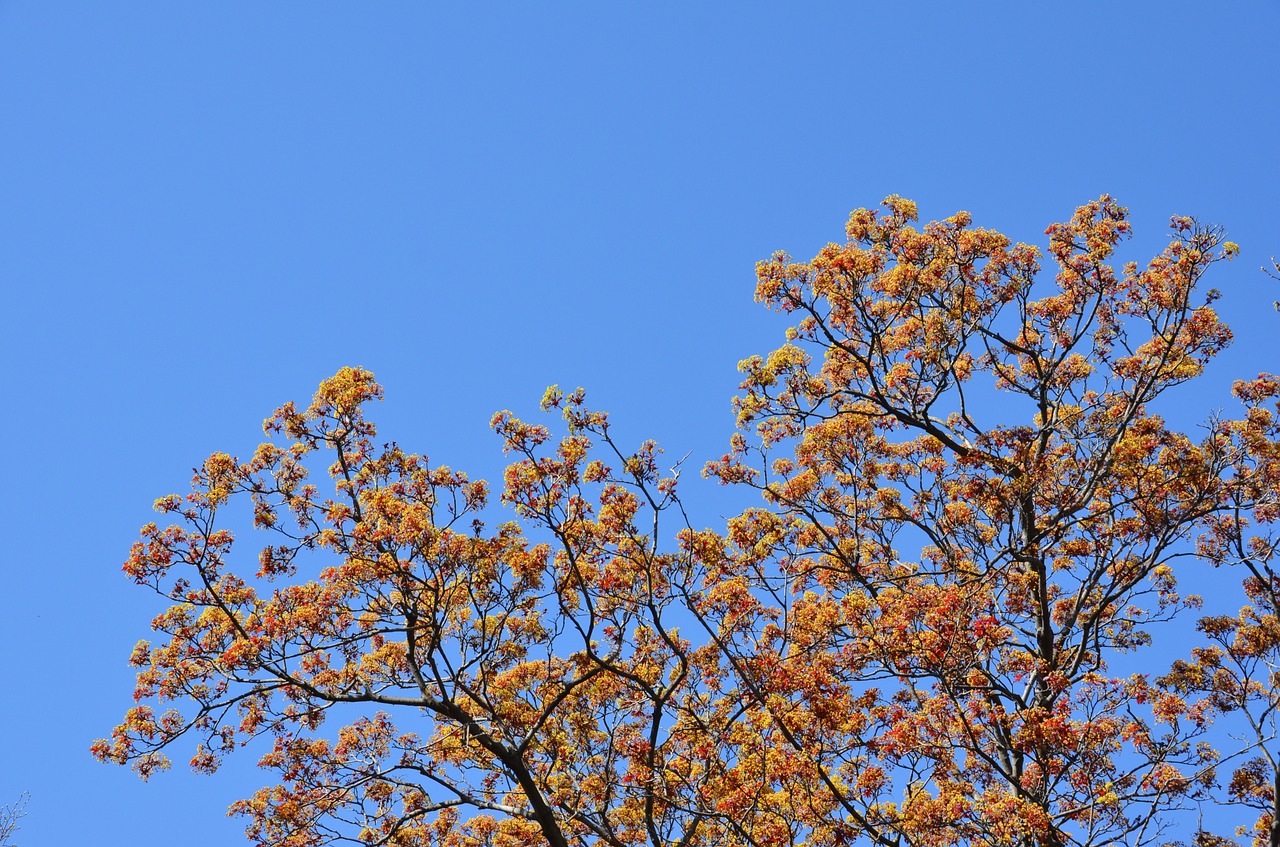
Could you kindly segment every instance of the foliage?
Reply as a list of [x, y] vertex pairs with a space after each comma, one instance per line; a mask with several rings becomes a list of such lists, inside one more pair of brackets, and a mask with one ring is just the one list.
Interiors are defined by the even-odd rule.
[[[264, 735], [274, 783], [235, 805], [254, 844], [512, 845], [750, 845], [1155, 844], [1196, 826], [1182, 811], [1220, 796], [1219, 766], [1231, 768], [1225, 796], [1256, 808], [1255, 844], [1273, 843], [1278, 581], [1272, 570], [1280, 496], [1279, 380], [1267, 374], [1235, 385], [1242, 413], [1211, 418], [1199, 439], [1176, 429], [1159, 414], [1232, 338], [1199, 285], [1212, 264], [1238, 250], [1217, 228], [1174, 217], [1169, 246], [1144, 266], [1108, 264], [1130, 227], [1126, 211], [1105, 195], [1047, 231], [1047, 254], [956, 216], [917, 228], [915, 204], [896, 197], [850, 216], [847, 243], [829, 245], [806, 263], [778, 254], [758, 266], [757, 299], [796, 320], [783, 348], [745, 361], [731, 449], [703, 473], [762, 496], [718, 531], [691, 527], [680, 498], [679, 467], [664, 472], [655, 443], [625, 451], [581, 392], [548, 391], [542, 405], [564, 417], [563, 435], [503, 411], [492, 422], [510, 458], [500, 498], [516, 519], [486, 524], [488, 486], [377, 438], [366, 410], [382, 393], [369, 372], [349, 367], [323, 382], [307, 409], [285, 404], [264, 425], [273, 438], [246, 461], [215, 453], [195, 473], [191, 494], [156, 501], [173, 525], [147, 524], [124, 569], [175, 604], [152, 622], [161, 642], [136, 646], [137, 704], [94, 755], [153, 774], [180, 738], [198, 739], [191, 767], [211, 773], [231, 751]], [[1237, 614], [1202, 619], [1203, 642], [1161, 676], [1116, 670], [1141, 668], [1161, 623], [1189, 628], [1199, 599], [1178, 593], [1177, 574], [1213, 566], [1242, 572], [1248, 604]], [[274, 535], [253, 573], [238, 569], [222, 514], [231, 500], [251, 502], [256, 527]], [[324, 455], [333, 491], [323, 494], [308, 466]], [[1213, 721], [1250, 733], [1236, 748]], [[1202, 830], [1197, 844], [1228, 843]]]

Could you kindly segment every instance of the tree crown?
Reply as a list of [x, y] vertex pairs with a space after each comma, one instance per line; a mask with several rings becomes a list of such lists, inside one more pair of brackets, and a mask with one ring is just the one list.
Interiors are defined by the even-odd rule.
[[[198, 739], [191, 767], [211, 773], [232, 750], [265, 735], [262, 762], [278, 780], [237, 805], [256, 844], [504, 845], [751, 845], [1154, 844], [1181, 830], [1206, 843], [1223, 840], [1176, 814], [1218, 796], [1220, 764], [1231, 763], [1227, 797], [1256, 808], [1255, 843], [1275, 845], [1277, 579], [1272, 569], [1280, 491], [1279, 379], [1265, 374], [1236, 384], [1240, 415], [1211, 417], [1199, 438], [1175, 429], [1156, 411], [1232, 340], [1201, 283], [1212, 265], [1238, 251], [1219, 228], [1175, 216], [1169, 246], [1144, 265], [1110, 263], [1130, 227], [1127, 211], [1106, 195], [1048, 230], [1045, 251], [974, 226], [967, 212], [918, 227], [916, 205], [898, 196], [850, 215], [846, 240], [801, 263], [780, 252], [757, 266], [757, 300], [795, 319], [782, 348], [744, 361], [731, 447], [703, 475], [758, 491], [762, 501], [713, 530], [692, 527], [682, 505], [679, 466], [666, 471], [656, 443], [624, 448], [582, 392], [547, 391], [541, 407], [562, 417], [561, 435], [502, 411], [491, 422], [510, 458], [499, 499], [516, 517], [491, 525], [488, 485], [379, 439], [367, 410], [383, 391], [366, 370], [346, 367], [323, 383], [305, 410], [286, 403], [264, 425], [272, 439], [245, 461], [214, 453], [194, 474], [191, 492], [156, 501], [172, 525], [147, 524], [124, 569], [174, 604], [151, 623], [162, 639], [134, 648], [138, 703], [93, 754], [152, 774], [182, 737]], [[1178, 572], [1205, 564], [1239, 569], [1248, 602], [1239, 614], [1200, 619], [1202, 642], [1162, 674], [1113, 674], [1118, 656], [1149, 650], [1153, 623], [1188, 620], [1201, 601], [1178, 593]], [[250, 503], [255, 527], [274, 536], [249, 572], [239, 567], [223, 514], [231, 500]], [[1215, 720], [1248, 736], [1229, 748]], [[314, 479], [316, 458], [328, 464], [328, 484]]]

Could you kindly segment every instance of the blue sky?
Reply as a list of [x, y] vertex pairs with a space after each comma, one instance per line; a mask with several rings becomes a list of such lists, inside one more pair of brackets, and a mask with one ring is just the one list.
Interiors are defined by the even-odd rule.
[[[1280, 5], [1270, 3], [976, 4], [130, 2], [0, 1], [0, 274], [6, 390], [3, 585], [0, 591], [0, 803], [31, 790], [22, 847], [81, 843], [221, 845], [241, 843], [241, 824], [221, 812], [261, 782], [248, 756], [211, 780], [176, 770], [149, 783], [91, 761], [86, 750], [127, 708], [132, 681], [125, 659], [158, 605], [118, 570], [155, 497], [184, 487], [192, 466], [214, 449], [244, 453], [260, 440], [258, 424], [281, 401], [307, 398], [318, 381], [346, 363], [369, 367], [386, 387], [381, 433], [436, 459], [492, 479], [502, 459], [486, 421], [497, 408], [531, 414], [546, 384], [583, 385], [629, 438], [654, 437], [698, 466], [727, 443], [736, 361], [777, 346], [786, 323], [752, 303], [754, 262], [781, 248], [803, 258], [842, 234], [847, 212], [896, 192], [917, 200], [926, 219], [968, 208], [979, 222], [1032, 242], [1077, 205], [1108, 191], [1133, 211], [1135, 256], [1159, 250], [1170, 213], [1225, 223], [1243, 255], [1215, 277], [1238, 342], [1186, 400], [1196, 417], [1224, 404], [1230, 378], [1279, 366], [1277, 290], [1256, 268], [1280, 248], [1280, 63], [1275, 54]], [[727, 510], [711, 485], [689, 489], [709, 523]]]

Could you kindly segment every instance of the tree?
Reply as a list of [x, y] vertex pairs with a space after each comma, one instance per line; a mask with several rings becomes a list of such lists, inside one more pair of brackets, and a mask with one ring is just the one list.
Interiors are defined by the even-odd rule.
[[12, 839], [19, 828], [18, 821], [25, 816], [25, 810], [29, 795], [23, 793], [15, 803], [0, 806], [0, 847], [18, 847]]
[[[382, 393], [370, 372], [348, 367], [323, 382], [307, 409], [286, 403], [264, 425], [273, 438], [245, 462], [215, 453], [194, 474], [191, 493], [156, 501], [173, 525], [147, 524], [124, 569], [175, 604], [152, 622], [162, 641], [135, 647], [138, 703], [93, 754], [149, 775], [168, 764], [163, 751], [193, 735], [195, 770], [212, 773], [224, 755], [263, 736], [275, 782], [235, 806], [255, 844], [509, 845], [747, 845], [1158, 844], [1180, 829], [1204, 845], [1227, 840], [1197, 828], [1190, 809], [1219, 795], [1218, 767], [1234, 766], [1227, 794], [1257, 805], [1256, 843], [1274, 843], [1275, 665], [1280, 638], [1272, 562], [1280, 494], [1279, 380], [1267, 374], [1235, 385], [1243, 413], [1210, 418], [1200, 439], [1175, 429], [1159, 414], [1232, 338], [1199, 285], [1212, 264], [1237, 252], [1219, 229], [1178, 216], [1169, 246], [1143, 267], [1108, 263], [1130, 226], [1126, 211], [1105, 195], [1047, 231], [1051, 279], [1039, 250], [973, 225], [967, 212], [917, 228], [915, 204], [896, 197], [850, 216], [847, 243], [828, 245], [809, 263], [778, 254], [758, 266], [757, 299], [797, 320], [780, 350], [745, 361], [730, 452], [705, 466], [706, 477], [757, 490], [763, 499], [718, 530], [693, 528], [680, 501], [680, 466], [665, 472], [655, 443], [624, 450], [582, 393], [549, 389], [541, 405], [563, 416], [564, 434], [501, 412], [491, 422], [510, 457], [500, 500], [517, 518], [490, 525], [487, 485], [378, 438], [366, 410]], [[1250, 604], [1238, 617], [1204, 619], [1205, 642], [1159, 677], [1148, 673], [1153, 632], [1189, 624], [1200, 601], [1178, 594], [1177, 574], [1210, 565], [1242, 571]], [[238, 565], [223, 514], [235, 500], [251, 504], [255, 526], [274, 535], [250, 573]], [[318, 457], [328, 456], [329, 494], [310, 475]], [[1215, 718], [1253, 734], [1235, 749]]]

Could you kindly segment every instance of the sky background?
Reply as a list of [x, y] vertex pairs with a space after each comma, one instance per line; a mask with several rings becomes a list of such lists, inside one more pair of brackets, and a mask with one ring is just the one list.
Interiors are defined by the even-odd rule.
[[[1171, 213], [1225, 224], [1243, 253], [1213, 276], [1238, 342], [1182, 401], [1194, 419], [1226, 404], [1230, 379], [1280, 365], [1278, 285], [1257, 270], [1280, 246], [1280, 3], [607, 3], [69, 2], [0, 0], [0, 260], [5, 446], [0, 505], [6, 526], [0, 592], [0, 804], [31, 791], [21, 845], [243, 844], [242, 823], [221, 813], [263, 781], [246, 755], [212, 778], [190, 776], [181, 765], [148, 784], [87, 754], [130, 704], [129, 652], [160, 605], [118, 570], [155, 497], [184, 489], [192, 467], [215, 449], [245, 455], [260, 439], [259, 422], [284, 400], [307, 401], [317, 382], [348, 363], [373, 370], [388, 396], [375, 413], [384, 437], [490, 480], [503, 464], [488, 418], [502, 407], [532, 415], [545, 385], [584, 386], [626, 439], [655, 438], [696, 467], [726, 446], [738, 360], [779, 345], [786, 322], [753, 303], [753, 263], [782, 248], [803, 259], [842, 234], [848, 211], [895, 193], [916, 199], [926, 220], [967, 208], [979, 223], [1038, 244], [1045, 226], [1106, 191], [1133, 211], [1135, 259], [1160, 250]], [[712, 484], [686, 489], [708, 524], [729, 511]]]

